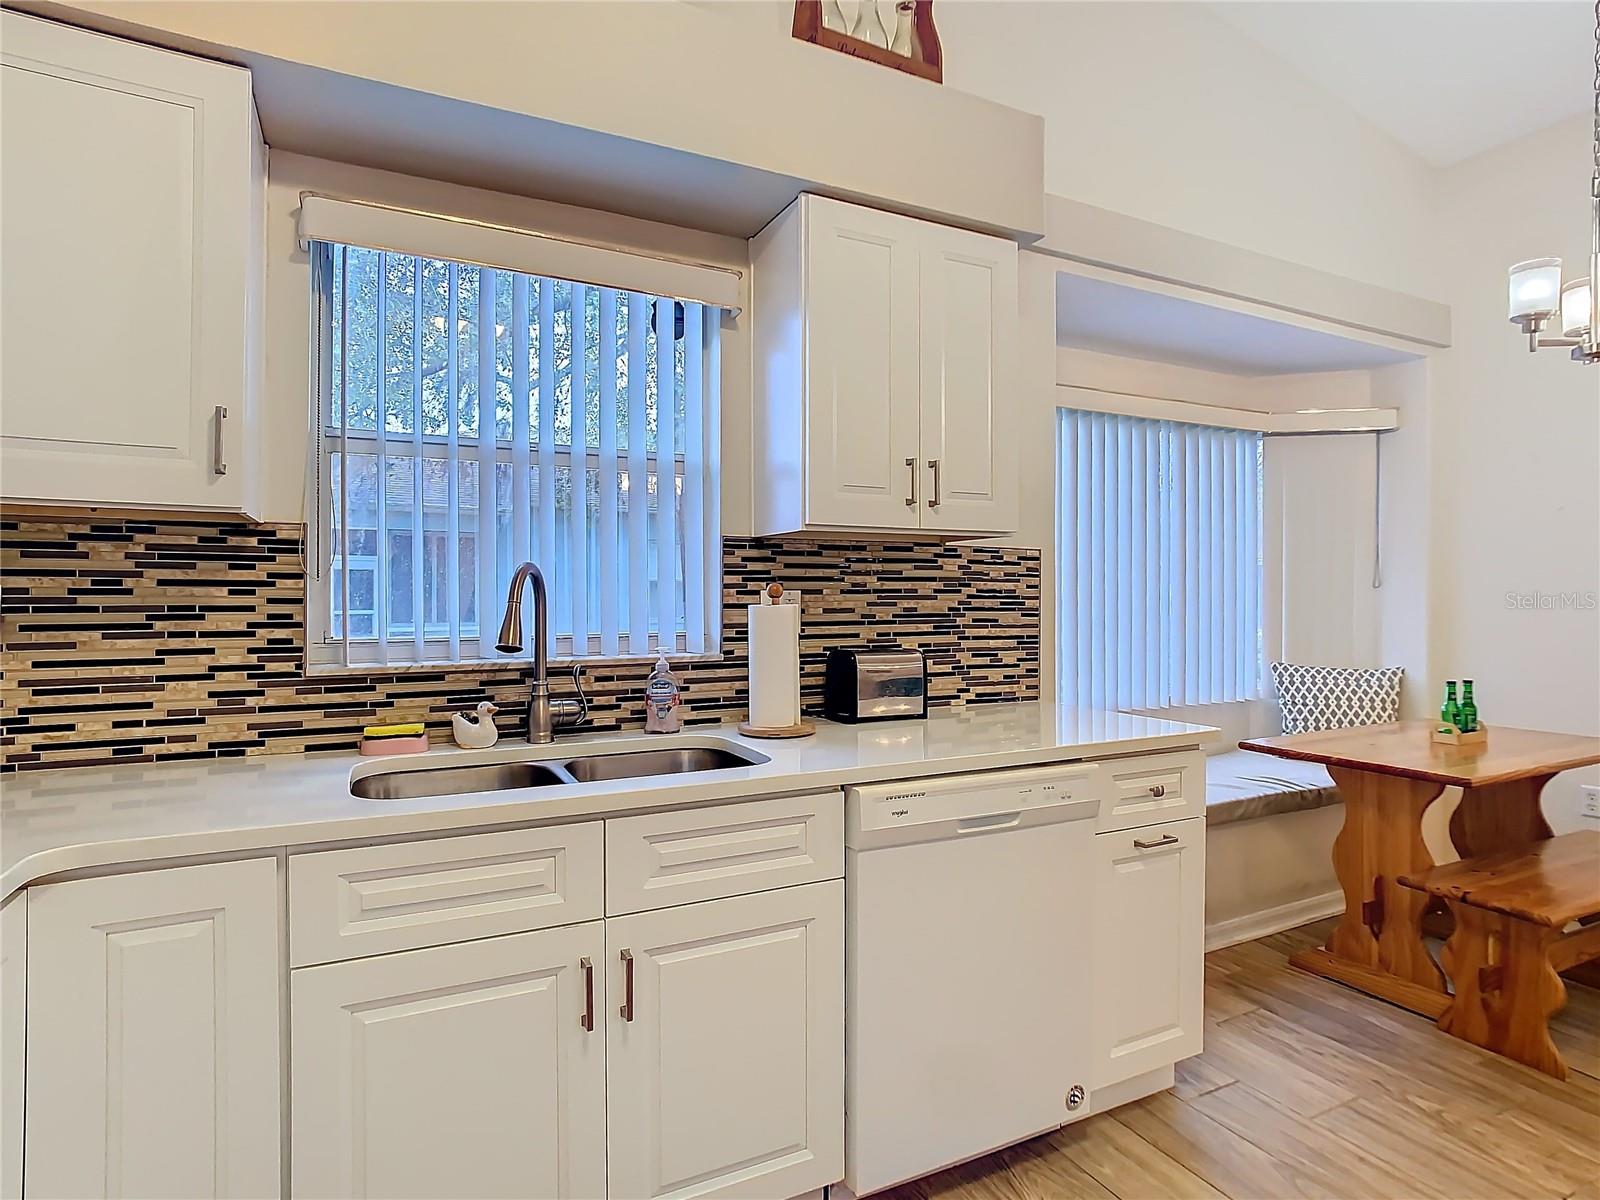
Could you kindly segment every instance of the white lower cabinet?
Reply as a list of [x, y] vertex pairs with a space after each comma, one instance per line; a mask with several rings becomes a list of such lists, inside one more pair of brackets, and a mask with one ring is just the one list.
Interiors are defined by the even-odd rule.
[[298, 1197], [600, 1197], [607, 1194], [605, 1029], [599, 973], [606, 945], [603, 922], [593, 922], [294, 970], [292, 982], [293, 1076], [293, 1194]]
[[843, 881], [836, 880], [620, 917], [606, 921], [610, 1196], [628, 1200], [718, 1196], [781, 1200], [837, 1182], [843, 1175]]
[[1105, 1087], [1171, 1064], [1201, 1051], [1203, 1008], [1204, 876], [1204, 817], [1097, 835], [1095, 839], [1094, 909], [1095, 1087]]
[[298, 1197], [559, 1197], [646, 1200], [668, 1196], [784, 1200], [837, 1181], [843, 1170], [843, 882], [836, 880], [561, 927], [296, 969], [291, 981], [293, 1194]]
[[25, 1193], [31, 1196], [276, 1196], [280, 1195], [279, 1018], [279, 895], [275, 860], [261, 859], [167, 869], [33, 886], [28, 895], [25, 1162]]

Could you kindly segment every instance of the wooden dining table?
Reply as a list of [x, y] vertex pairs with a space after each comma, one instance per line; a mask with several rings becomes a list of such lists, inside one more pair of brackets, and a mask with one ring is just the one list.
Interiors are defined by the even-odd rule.
[[1545, 784], [1559, 772], [1600, 762], [1600, 738], [1502, 727], [1489, 729], [1484, 745], [1460, 746], [1432, 742], [1436, 722], [1424, 720], [1241, 741], [1241, 749], [1325, 764], [1344, 803], [1344, 823], [1331, 852], [1334, 870], [1345, 897], [1345, 911], [1324, 947], [1302, 951], [1291, 958], [1293, 965], [1437, 1019], [1450, 1003], [1447, 979], [1424, 943], [1423, 921], [1430, 897], [1399, 885], [1400, 876], [1421, 873], [1436, 864], [1422, 835], [1423, 816], [1448, 786], [1461, 789], [1461, 801], [1449, 819], [1449, 839], [1461, 859], [1512, 849], [1553, 836], [1539, 799]]

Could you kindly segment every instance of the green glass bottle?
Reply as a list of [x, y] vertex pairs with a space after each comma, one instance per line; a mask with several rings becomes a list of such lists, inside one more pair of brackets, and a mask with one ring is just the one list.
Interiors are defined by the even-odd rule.
[[1473, 680], [1462, 680], [1462, 698], [1460, 706], [1460, 728], [1462, 732], [1472, 732], [1478, 729], [1478, 715], [1473, 692]]
[[1457, 686], [1456, 681], [1452, 680], [1446, 683], [1445, 699], [1440, 712], [1441, 723], [1453, 726], [1460, 731], [1461, 714], [1457, 699]]

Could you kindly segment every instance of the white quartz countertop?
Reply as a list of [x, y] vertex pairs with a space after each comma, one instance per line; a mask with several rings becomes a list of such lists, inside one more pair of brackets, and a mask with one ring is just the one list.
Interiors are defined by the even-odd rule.
[[[419, 756], [362, 758], [355, 754], [273, 755], [179, 763], [45, 771], [8, 776], [0, 787], [0, 899], [46, 876], [68, 871], [181, 857], [588, 818], [812, 789], [1199, 746], [1217, 736], [1214, 728], [1041, 702], [935, 709], [928, 719], [849, 725], [819, 721], [817, 735], [792, 741], [745, 738], [732, 725], [699, 727], [670, 737], [630, 733], [562, 738], [549, 747], [505, 739], [493, 749], [468, 751], [442, 746]], [[585, 752], [643, 750], [733, 742], [770, 761], [718, 771], [397, 800], [365, 800], [350, 793], [352, 780], [375, 771], [520, 760], [560, 760]]]

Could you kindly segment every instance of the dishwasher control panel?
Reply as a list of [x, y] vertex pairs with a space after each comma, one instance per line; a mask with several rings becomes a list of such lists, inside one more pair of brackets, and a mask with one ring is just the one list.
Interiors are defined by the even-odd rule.
[[847, 844], [873, 834], [924, 826], [953, 825], [955, 832], [976, 831], [1095, 816], [1099, 806], [1103, 772], [1097, 763], [1077, 763], [1068, 765], [1014, 769], [853, 787], [846, 790]]

